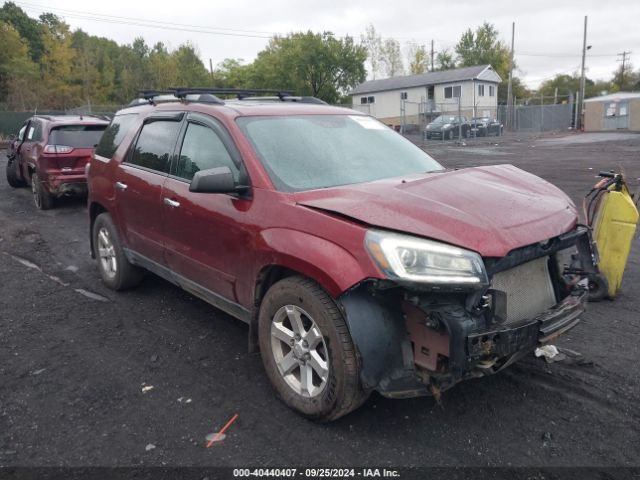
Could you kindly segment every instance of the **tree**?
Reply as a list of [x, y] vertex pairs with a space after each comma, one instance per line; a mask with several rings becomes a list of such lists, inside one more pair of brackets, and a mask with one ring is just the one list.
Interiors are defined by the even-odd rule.
[[385, 73], [387, 77], [392, 77], [402, 75], [404, 74], [404, 68], [400, 46], [400, 44], [396, 39], [388, 38], [382, 42], [380, 53], [380, 61]]
[[32, 62], [29, 52], [28, 43], [21, 38], [18, 32], [11, 24], [0, 21], [0, 58], [0, 101], [4, 100], [8, 109], [14, 109], [25, 110], [30, 109], [36, 104], [37, 100], [28, 86], [38, 80], [37, 66]]
[[447, 70], [456, 68], [456, 62], [454, 56], [450, 50], [446, 48], [436, 54], [435, 64], [436, 70]]
[[330, 103], [336, 103], [342, 93], [360, 83], [366, 78], [365, 62], [368, 56], [365, 47], [355, 44], [352, 37], [348, 36], [338, 40], [331, 32], [315, 33], [309, 31], [305, 33], [293, 33], [283, 37], [279, 36], [274, 37], [263, 51], [259, 52], [257, 58], [248, 70], [248, 81], [252, 87], [294, 89], [297, 94], [316, 96]]
[[408, 43], [408, 51], [407, 58], [408, 56], [409, 73], [413, 75], [417, 74], [421, 74], [427, 72], [428, 70], [429, 53], [424, 45], [418, 45], [414, 43]]
[[640, 71], [634, 73], [632, 64], [629, 62], [625, 62], [623, 70], [622, 63], [620, 66], [614, 73], [612, 83], [616, 85], [618, 91], [632, 91], [640, 88]]
[[381, 61], [382, 41], [380, 36], [376, 31], [373, 25], [369, 24], [365, 30], [365, 34], [361, 36], [361, 42], [367, 51], [367, 57], [370, 68], [371, 79], [375, 79], [381, 68]]
[[177, 47], [179, 48], [171, 54], [175, 59], [178, 77], [177, 81], [179, 85], [190, 86], [207, 86], [211, 84], [211, 77], [209, 73], [201, 60], [195, 46], [189, 43]]
[[470, 29], [464, 32], [455, 48], [455, 52], [457, 53], [460, 65], [464, 67], [477, 65], [490, 64], [498, 74], [504, 80], [508, 78], [510, 55], [510, 51], [504, 42], [499, 39], [499, 33], [492, 24], [486, 22], [479, 26], [474, 32]]
[[243, 88], [252, 87], [249, 84], [250, 66], [243, 65], [243, 59], [238, 59], [226, 58], [215, 67], [214, 74], [214, 82], [216, 87], [233, 88]]
[[37, 20], [30, 17], [19, 7], [14, 2], [6, 2], [0, 10], [0, 21], [8, 23], [13, 26], [20, 36], [28, 45], [30, 56], [34, 62], [38, 62], [44, 53], [44, 43], [42, 26]]

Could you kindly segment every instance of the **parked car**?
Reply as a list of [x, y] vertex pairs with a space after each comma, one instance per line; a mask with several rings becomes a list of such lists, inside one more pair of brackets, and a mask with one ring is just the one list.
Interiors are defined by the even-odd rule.
[[118, 291], [138, 285], [147, 269], [249, 324], [249, 349], [259, 348], [266, 372], [278, 396], [290, 407], [309, 418], [324, 421], [336, 419], [360, 406], [372, 390], [393, 398], [439, 394], [462, 380], [494, 374], [577, 324], [586, 298], [586, 271], [594, 271], [587, 228], [579, 225], [575, 206], [565, 194], [546, 181], [508, 164], [448, 170], [419, 148], [373, 118], [352, 110], [308, 103], [311, 99], [281, 95], [273, 98], [224, 101], [211, 94], [177, 91], [176, 96], [150, 97], [118, 112], [96, 149], [88, 170], [91, 249], [104, 284]]
[[21, 187], [31, 184], [34, 202], [37, 208], [44, 210], [52, 208], [56, 198], [66, 195], [86, 195], [86, 182], [85, 167], [96, 145], [109, 123], [107, 119], [90, 116], [56, 116], [36, 115], [27, 120], [21, 128], [17, 136], [11, 143], [6, 170], [7, 181], [13, 187]]
[[471, 135], [476, 137], [481, 136], [485, 137], [488, 136], [498, 136], [502, 135], [503, 131], [503, 125], [499, 121], [494, 118], [488, 117], [478, 117], [471, 119], [470, 123], [471, 131]]
[[465, 116], [459, 116], [441, 115], [426, 126], [425, 133], [426, 139], [445, 139], [452, 140], [455, 138], [468, 138], [470, 135], [470, 126]]

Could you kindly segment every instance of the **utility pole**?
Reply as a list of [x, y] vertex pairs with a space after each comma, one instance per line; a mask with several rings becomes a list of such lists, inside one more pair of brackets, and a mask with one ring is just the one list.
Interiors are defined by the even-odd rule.
[[622, 62], [620, 74], [619, 85], [620, 90], [624, 89], [623, 88], [624, 82], [625, 69], [627, 57], [628, 56], [633, 52], [628, 51], [624, 51], [621, 53], [617, 54], [617, 56], [621, 56], [623, 60], [617, 60], [618, 62]]
[[579, 100], [576, 105], [576, 108], [578, 108], [578, 128], [582, 130], [583, 124], [582, 114], [585, 94], [585, 63], [587, 47], [587, 16], [585, 16], [584, 20], [583, 49], [582, 54], [581, 75], [580, 84], [580, 89]]
[[512, 75], [514, 59], [514, 46], [515, 26], [515, 22], [512, 22], [512, 31], [511, 48], [509, 68], [508, 84], [507, 101], [507, 116], [506, 121], [508, 130], [512, 127], [513, 102], [512, 81]]
[[214, 78], [213, 71], [212, 60], [210, 57], [209, 61], [210, 67], [210, 74], [212, 85], [213, 87]]
[[431, 71], [434, 71], [434, 41], [432, 38], [431, 43], [431, 49], [430, 53], [431, 63]]
[[554, 100], [553, 104], [556, 105], [557, 103], [558, 89], [556, 86], [554, 93]]

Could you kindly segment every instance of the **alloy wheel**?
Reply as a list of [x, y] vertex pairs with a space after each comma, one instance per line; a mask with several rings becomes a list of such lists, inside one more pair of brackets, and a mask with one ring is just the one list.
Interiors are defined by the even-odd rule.
[[117, 273], [117, 260], [114, 245], [106, 228], [103, 227], [98, 230], [97, 241], [98, 253], [101, 266], [103, 271], [107, 277], [114, 278]]
[[328, 351], [322, 334], [313, 318], [303, 309], [295, 305], [285, 305], [276, 312], [271, 322], [271, 348], [279, 373], [292, 390], [303, 397], [316, 397], [324, 391], [329, 377], [329, 360]]

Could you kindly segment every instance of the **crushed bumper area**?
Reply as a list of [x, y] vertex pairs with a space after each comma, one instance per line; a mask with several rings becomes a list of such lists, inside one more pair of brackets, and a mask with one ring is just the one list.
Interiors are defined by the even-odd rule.
[[541, 343], [546, 343], [566, 331], [572, 328], [580, 321], [579, 316], [584, 312], [587, 295], [586, 291], [578, 295], [570, 295], [553, 308], [541, 314], [533, 320], [517, 326], [502, 327], [468, 335], [466, 339], [466, 347], [470, 358], [478, 360], [493, 357], [505, 357], [526, 349], [530, 349]]

